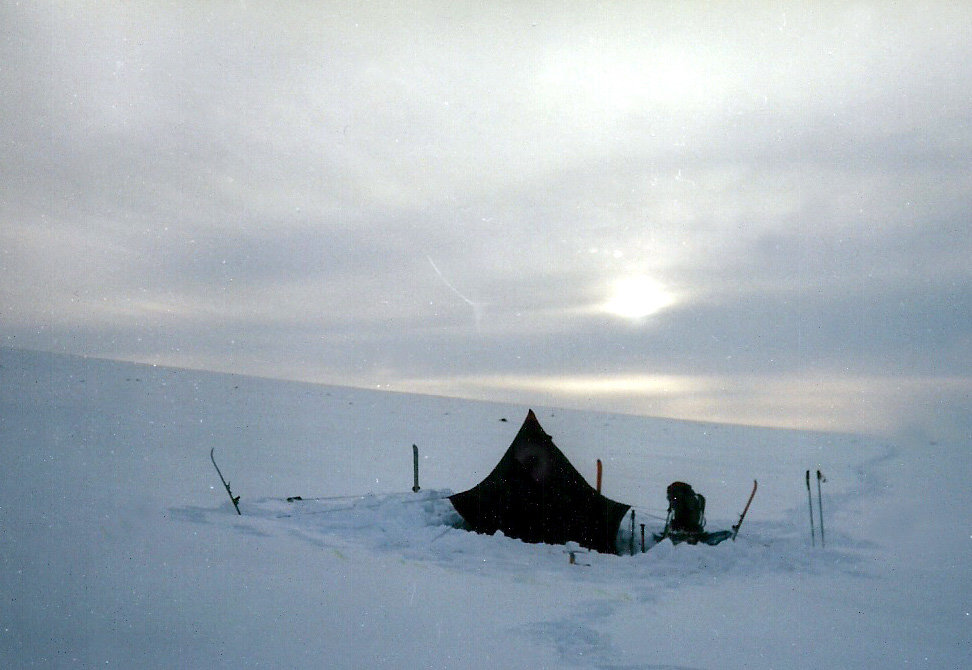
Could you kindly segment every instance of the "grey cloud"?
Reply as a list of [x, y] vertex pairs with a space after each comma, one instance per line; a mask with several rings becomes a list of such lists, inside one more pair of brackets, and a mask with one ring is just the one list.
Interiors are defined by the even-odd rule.
[[[606, 319], [584, 319], [532, 330], [525, 328], [493, 337], [489, 331], [457, 337], [452, 331], [422, 331], [420, 341], [408, 342], [411, 330], [394, 336], [363, 335], [357, 339], [358, 350], [404, 375], [452, 376], [458, 368], [470, 374], [540, 375], [545, 373], [610, 375], [643, 374], [742, 375], [777, 375], [799, 373], [850, 375], [969, 375], [970, 371], [966, 354], [971, 340], [962, 325], [972, 316], [972, 292], [967, 288], [931, 296], [920, 292], [834, 296], [755, 296], [729, 303], [693, 305], [662, 314], [639, 327]], [[399, 356], [398, 346], [412, 354]], [[397, 368], [395, 360], [410, 361]]]
[[[0, 110], [3, 114], [0, 287], [11, 332], [31, 342], [125, 357], [158, 357], [225, 369], [266, 369], [327, 378], [384, 380], [515, 373], [781, 374], [815, 369], [888, 374], [967, 374], [969, 295], [969, 103], [972, 13], [943, 4], [940, 12], [866, 5], [809, 11], [797, 5], [750, 10], [606, 7], [596, 18], [530, 4], [473, 10], [471, 6], [241, 6], [231, 3], [175, 8], [135, 3], [122, 10], [64, 5], [2, 10]], [[643, 273], [674, 292], [676, 305], [640, 323], [620, 321], [591, 308], [607, 299], [612, 280]]]

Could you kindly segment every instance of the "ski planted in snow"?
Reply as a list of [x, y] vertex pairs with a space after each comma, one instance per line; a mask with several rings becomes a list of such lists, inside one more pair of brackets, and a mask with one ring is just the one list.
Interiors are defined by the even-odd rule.
[[754, 479], [754, 485], [751, 493], [737, 523], [732, 528], [732, 533], [731, 537], [734, 542], [736, 537], [746, 515], [757, 490], [758, 482]]
[[214, 456], [214, 447], [211, 450], [211, 459], [216, 470], [236, 510], [238, 515], [242, 515], [238, 506], [240, 496], [234, 496], [230, 488], [230, 484], [226, 481], [216, 463]]

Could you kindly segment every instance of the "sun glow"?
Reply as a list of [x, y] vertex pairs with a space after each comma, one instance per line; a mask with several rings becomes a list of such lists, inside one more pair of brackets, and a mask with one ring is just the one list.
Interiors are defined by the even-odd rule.
[[705, 51], [659, 47], [622, 53], [606, 48], [556, 51], [538, 72], [538, 88], [561, 108], [581, 117], [585, 112], [614, 113], [643, 113], [647, 110], [668, 109], [687, 111], [721, 110], [725, 93], [734, 85], [723, 64], [713, 61], [713, 57]]
[[604, 311], [620, 317], [635, 320], [642, 319], [657, 313], [676, 302], [674, 296], [660, 283], [645, 275], [637, 275], [617, 280], [612, 287], [610, 296], [602, 307]]

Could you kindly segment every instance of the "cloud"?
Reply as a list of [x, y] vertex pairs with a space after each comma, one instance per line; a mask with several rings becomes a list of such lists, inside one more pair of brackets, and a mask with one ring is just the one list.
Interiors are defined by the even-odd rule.
[[[927, 9], [873, 4], [739, 8], [606, 5], [596, 9], [538, 3], [490, 5], [246, 6], [223, 2], [174, 8], [135, 2], [118, 9], [56, 4], [4, 9], [0, 97], [5, 139], [0, 144], [0, 295], [8, 340], [26, 346], [360, 384], [459, 379], [525, 375], [530, 378], [733, 377], [789, 380], [828, 376], [968, 375], [970, 290], [969, 105], [972, 13], [949, 2]], [[623, 319], [603, 312], [617, 284], [635, 278], [674, 298], [652, 315]], [[714, 413], [736, 406], [729, 395], [693, 388]], [[752, 383], [731, 385], [735, 398], [758, 404]], [[799, 407], [799, 384], [787, 387]]]

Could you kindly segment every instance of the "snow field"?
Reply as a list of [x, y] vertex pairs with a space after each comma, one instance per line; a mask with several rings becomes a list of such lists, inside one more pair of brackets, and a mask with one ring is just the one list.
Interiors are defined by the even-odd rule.
[[[706, 496], [710, 531], [734, 524], [755, 478], [760, 487], [738, 539], [716, 547], [660, 544], [645, 554], [624, 557], [582, 552], [571, 566], [564, 548], [462, 532], [444, 495], [473, 486], [488, 473], [509, 444], [528, 408], [308, 385], [0, 349], [0, 665], [7, 667], [531, 668], [966, 667], [970, 658], [970, 468], [966, 445], [914, 436], [892, 439], [763, 429], [534, 408], [544, 428], [590, 482], [596, 457], [605, 460], [604, 494], [635, 506], [638, 523], [663, 524], [666, 484], [686, 480]], [[822, 469], [827, 548], [810, 549], [804, 470]], [[208, 459], [213, 448], [244, 514], [237, 517]], [[423, 490], [411, 494], [411, 444], [419, 444]]]

